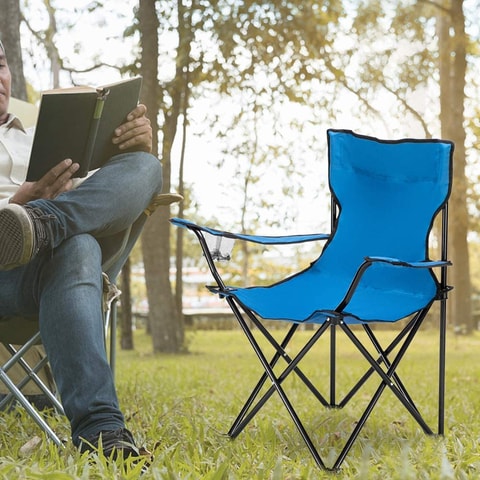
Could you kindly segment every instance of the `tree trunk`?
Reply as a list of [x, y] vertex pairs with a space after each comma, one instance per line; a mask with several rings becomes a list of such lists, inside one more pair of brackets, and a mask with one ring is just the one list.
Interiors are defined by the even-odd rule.
[[133, 325], [132, 318], [132, 307], [130, 283], [131, 279], [131, 264], [130, 259], [127, 259], [121, 271], [121, 288], [122, 292], [121, 301], [121, 339], [120, 343], [123, 350], [134, 350], [134, 343], [132, 329]]
[[0, 39], [4, 45], [8, 59], [9, 66], [12, 76], [12, 96], [22, 100], [27, 100], [26, 84], [23, 69], [23, 63], [20, 36], [20, 25], [21, 17], [19, 0], [2, 0], [0, 19]]
[[[182, 348], [177, 329], [180, 324], [170, 283], [169, 273], [170, 269], [170, 237], [169, 208], [162, 207], [148, 221], [142, 235], [142, 247], [149, 308], [149, 322], [154, 352], [178, 352]], [[140, 28], [142, 51], [141, 70], [143, 77], [143, 102], [147, 105], [152, 123], [155, 152], [158, 152], [158, 128], [156, 120], [159, 109], [159, 98], [161, 93], [158, 86], [158, 28], [159, 24], [154, 0], [140, 0], [138, 13]], [[164, 126], [164, 139], [162, 147], [163, 181], [163, 191], [169, 191], [171, 170], [170, 161], [170, 153], [174, 136], [165, 135], [166, 126]], [[164, 123], [169, 125], [168, 114]]]
[[466, 163], [465, 146], [464, 113], [466, 62], [466, 40], [464, 28], [465, 22], [462, 1], [451, 1], [449, 15], [440, 15], [438, 29], [440, 60], [441, 119], [442, 137], [452, 140], [455, 144], [453, 167], [453, 187], [450, 201], [449, 218], [449, 257], [454, 265], [449, 270], [449, 283], [454, 286], [450, 300], [450, 314], [456, 328], [468, 333], [474, 329], [472, 313], [469, 259], [467, 236], [468, 232], [468, 216], [466, 199], [467, 193], [467, 181], [465, 171]]

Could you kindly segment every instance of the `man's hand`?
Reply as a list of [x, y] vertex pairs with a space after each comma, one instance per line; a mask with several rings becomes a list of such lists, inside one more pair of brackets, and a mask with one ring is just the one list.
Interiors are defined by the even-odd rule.
[[39, 199], [52, 199], [56, 197], [60, 194], [71, 189], [73, 185], [72, 178], [75, 173], [79, 168], [79, 163], [73, 163], [71, 159], [65, 159], [54, 167], [39, 180], [35, 182], [24, 182], [10, 200], [10, 203], [16, 203], [22, 205], [32, 200]]
[[152, 148], [152, 130], [150, 121], [146, 116], [147, 109], [144, 104], [139, 104], [127, 117], [127, 121], [118, 127], [115, 131], [114, 136], [112, 141], [122, 150], [129, 149], [135, 149], [141, 151], [151, 152]]

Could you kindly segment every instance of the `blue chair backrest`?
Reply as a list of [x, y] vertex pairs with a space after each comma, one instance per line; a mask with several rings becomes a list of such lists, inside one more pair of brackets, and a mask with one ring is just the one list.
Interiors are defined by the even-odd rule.
[[[444, 205], [449, 195], [451, 186], [453, 144], [447, 141], [433, 140], [412, 140], [386, 141], [360, 135], [344, 130], [328, 130], [329, 159], [329, 186], [339, 208], [339, 213], [331, 240], [327, 243], [321, 256], [312, 268], [336, 273], [334, 275], [350, 279], [366, 256], [386, 256], [408, 261], [428, 260], [428, 238], [435, 216]], [[390, 269], [387, 274], [393, 277], [386, 278], [381, 266], [367, 271], [373, 288], [391, 280], [393, 288], [409, 288], [436, 289], [434, 278], [427, 269]]]

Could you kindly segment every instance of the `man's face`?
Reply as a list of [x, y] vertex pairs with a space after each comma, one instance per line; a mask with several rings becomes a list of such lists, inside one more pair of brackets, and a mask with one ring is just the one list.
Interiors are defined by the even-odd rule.
[[5, 54], [0, 46], [0, 124], [5, 123], [7, 119], [8, 115], [8, 110], [11, 88], [11, 75], [10, 71]]

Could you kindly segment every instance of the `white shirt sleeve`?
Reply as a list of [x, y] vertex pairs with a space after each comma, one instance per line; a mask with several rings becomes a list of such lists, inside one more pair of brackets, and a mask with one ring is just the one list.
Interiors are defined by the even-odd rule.
[[0, 126], [0, 205], [3, 206], [17, 190], [20, 185], [25, 182], [33, 139], [33, 129], [25, 130], [19, 120], [15, 117], [11, 115], [8, 121], [4, 124]]

